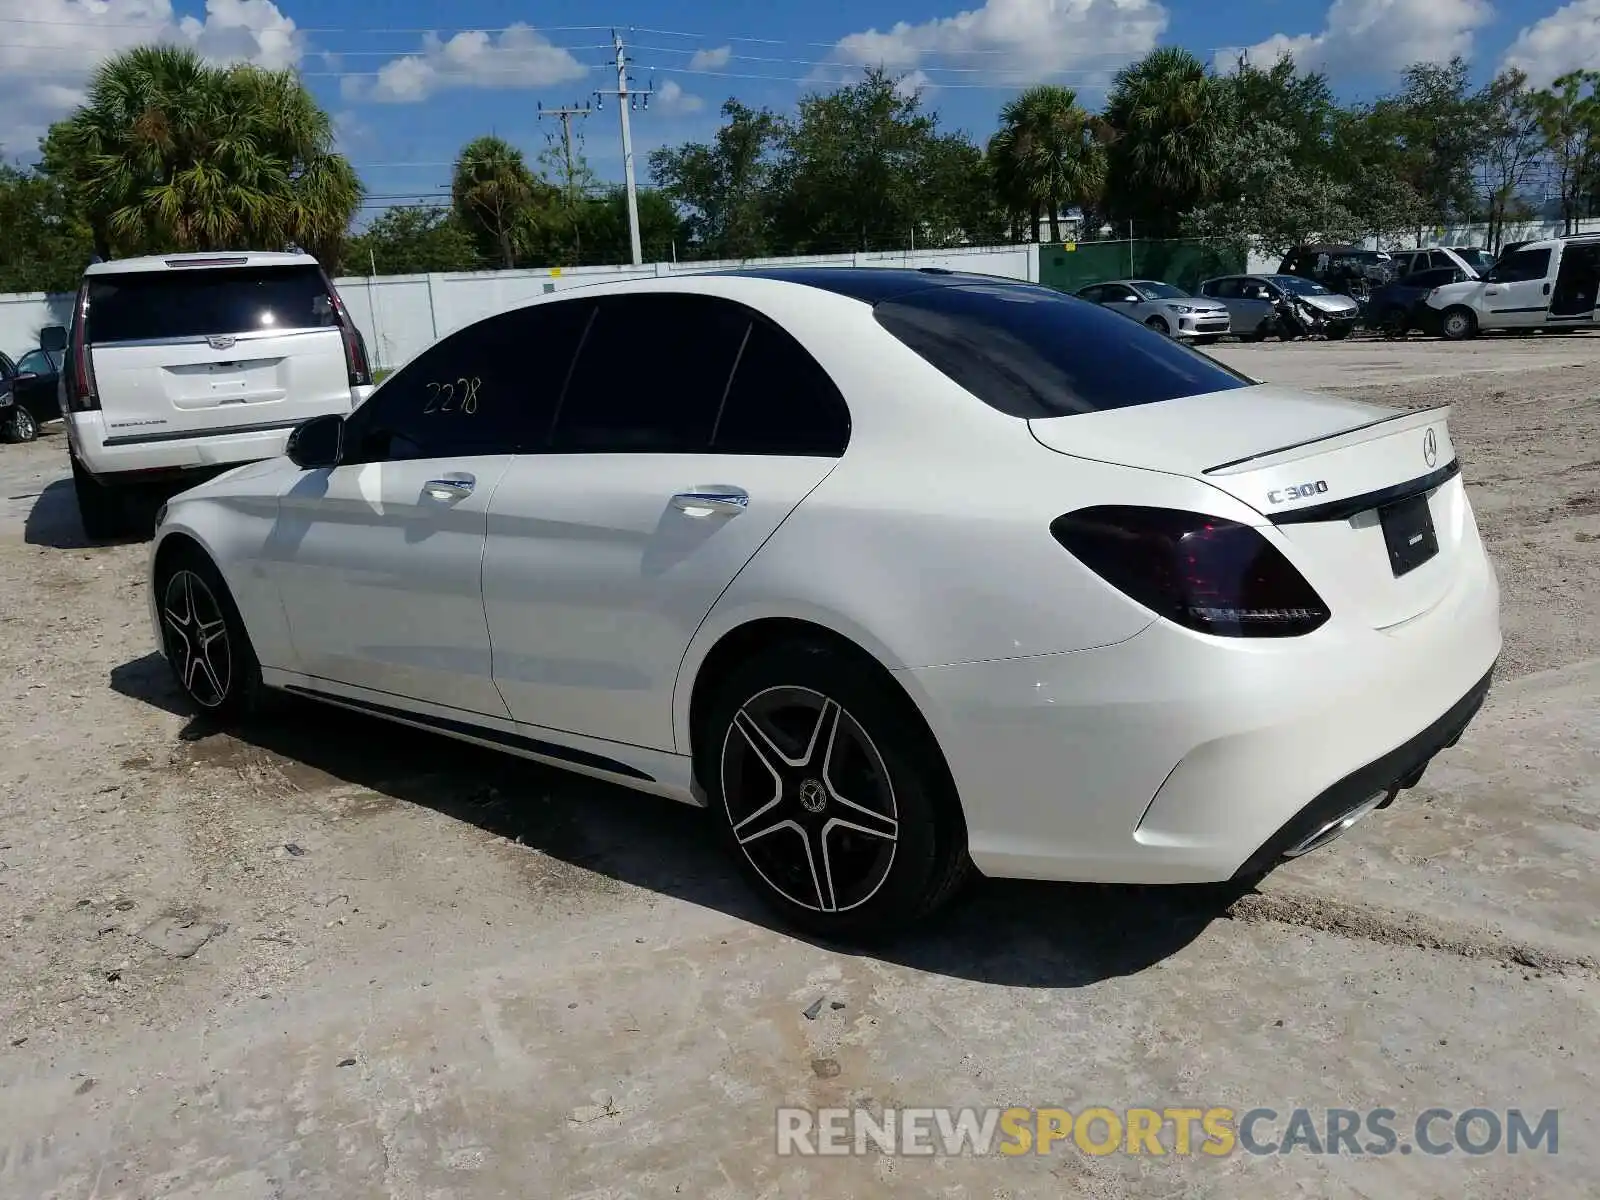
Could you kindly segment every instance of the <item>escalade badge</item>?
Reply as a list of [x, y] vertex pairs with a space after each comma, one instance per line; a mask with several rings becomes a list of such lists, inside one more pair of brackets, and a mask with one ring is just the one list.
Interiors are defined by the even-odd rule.
[[236, 338], [231, 335], [212, 335], [207, 338], [208, 343], [213, 349], [220, 350], [226, 350], [232, 348], [235, 344]]

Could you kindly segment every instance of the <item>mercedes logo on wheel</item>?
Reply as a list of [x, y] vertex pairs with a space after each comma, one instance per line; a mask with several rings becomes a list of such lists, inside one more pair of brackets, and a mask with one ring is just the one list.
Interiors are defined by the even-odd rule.
[[1435, 431], [1430, 427], [1425, 434], [1423, 452], [1426, 465], [1431, 468], [1437, 463], [1437, 443]]
[[798, 798], [801, 805], [807, 812], [814, 814], [822, 812], [827, 802], [827, 793], [822, 783], [815, 778], [808, 778], [802, 782], [799, 789]]

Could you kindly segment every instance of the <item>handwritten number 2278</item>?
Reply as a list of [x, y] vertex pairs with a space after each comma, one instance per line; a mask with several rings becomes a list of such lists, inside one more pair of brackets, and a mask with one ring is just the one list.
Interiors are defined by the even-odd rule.
[[456, 411], [469, 415], [475, 414], [478, 408], [478, 398], [481, 379], [475, 377], [459, 379], [453, 382], [427, 384], [429, 397], [422, 411], [426, 414]]

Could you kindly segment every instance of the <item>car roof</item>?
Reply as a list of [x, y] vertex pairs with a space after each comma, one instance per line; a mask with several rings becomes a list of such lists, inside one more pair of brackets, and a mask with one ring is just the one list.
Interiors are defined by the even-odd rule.
[[980, 285], [991, 286], [1040, 287], [1012, 277], [953, 271], [942, 268], [893, 268], [889, 267], [820, 266], [812, 267], [737, 268], [694, 273], [695, 275], [734, 279], [756, 279], [788, 283], [818, 289], [865, 302], [872, 305], [913, 292], [943, 287]]
[[142, 273], [172, 270], [200, 270], [244, 267], [318, 265], [313, 255], [297, 251], [219, 251], [145, 256], [92, 263], [85, 270], [85, 276], [93, 276], [124, 273]]

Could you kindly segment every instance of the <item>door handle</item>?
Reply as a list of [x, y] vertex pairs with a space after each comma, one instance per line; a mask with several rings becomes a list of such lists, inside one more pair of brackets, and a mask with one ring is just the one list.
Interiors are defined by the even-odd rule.
[[1550, 294], [1551, 286], [1549, 282], [1546, 282], [1543, 286], [1542, 293], [1546, 295]]
[[670, 499], [673, 507], [691, 516], [702, 517], [715, 514], [736, 515], [745, 511], [749, 501], [748, 494], [741, 489], [717, 489], [719, 490], [687, 491], [676, 494]]
[[422, 488], [426, 494], [436, 500], [450, 500], [457, 499], [473, 494], [476, 480], [470, 478], [447, 478], [428, 480]]
[[1500, 294], [1501, 289], [1497, 287], [1489, 287], [1485, 289], [1484, 295], [1496, 295]]

